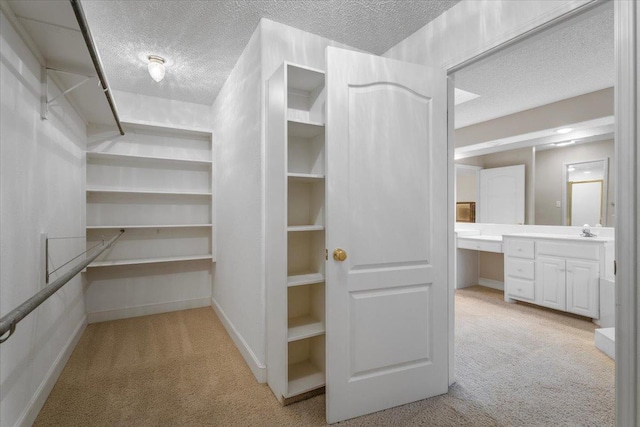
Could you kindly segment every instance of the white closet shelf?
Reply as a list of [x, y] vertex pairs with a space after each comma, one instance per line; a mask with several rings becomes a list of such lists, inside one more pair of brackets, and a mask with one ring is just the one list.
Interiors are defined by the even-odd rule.
[[322, 180], [326, 177], [322, 174], [318, 174], [296, 173], [288, 173], [287, 176], [290, 180], [298, 182], [317, 182]]
[[198, 255], [184, 256], [168, 257], [158, 258], [138, 259], [118, 260], [108, 261], [95, 261], [88, 265], [89, 268], [96, 267], [103, 267], [118, 266], [133, 265], [157, 263], [176, 262], [196, 260], [201, 260], [212, 259], [212, 254], [207, 254], [205, 255]]
[[311, 284], [321, 283], [325, 281], [325, 276], [321, 273], [309, 273], [305, 274], [292, 275], [287, 277], [287, 286], [290, 287]]
[[299, 226], [288, 226], [287, 229], [288, 232], [298, 232], [317, 231], [321, 231], [325, 229], [326, 228], [322, 225], [303, 225]]
[[156, 162], [180, 164], [188, 166], [193, 165], [206, 165], [210, 166], [213, 162], [210, 160], [184, 159], [178, 158], [174, 158], [154, 156], [144, 156], [127, 154], [123, 154], [99, 152], [89, 152], [87, 154], [87, 159], [126, 160], [145, 162]]
[[135, 130], [141, 130], [145, 131], [152, 130], [166, 132], [179, 133], [196, 136], [204, 136], [211, 137], [212, 131], [211, 129], [193, 126], [176, 124], [169, 124], [162, 122], [129, 119], [125, 119], [120, 122], [126, 127]]
[[289, 118], [288, 121], [288, 135], [290, 136], [302, 138], [312, 138], [320, 135], [324, 133], [324, 123], [320, 122]]
[[325, 334], [325, 327], [324, 322], [310, 316], [301, 316], [299, 317], [288, 319], [288, 342], [295, 341]]
[[298, 395], [325, 386], [325, 373], [308, 360], [301, 362], [288, 365], [289, 376], [288, 389], [286, 398]]
[[168, 191], [146, 190], [133, 190], [113, 189], [109, 189], [87, 188], [87, 193], [95, 193], [118, 194], [126, 194], [149, 195], [163, 195], [204, 196], [210, 197], [213, 194], [210, 192], [197, 192], [175, 191]]
[[144, 225], [105, 225], [87, 226], [86, 229], [88, 230], [111, 229], [145, 229], [168, 228], [201, 228], [212, 227], [212, 224], [173, 224], [151, 225], [146, 224]]

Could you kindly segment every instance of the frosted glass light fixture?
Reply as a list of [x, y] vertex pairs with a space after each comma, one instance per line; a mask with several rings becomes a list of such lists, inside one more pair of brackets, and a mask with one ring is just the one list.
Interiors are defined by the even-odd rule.
[[158, 82], [162, 81], [165, 76], [165, 59], [161, 57], [154, 55], [148, 55], [148, 71], [150, 75], [154, 81]]

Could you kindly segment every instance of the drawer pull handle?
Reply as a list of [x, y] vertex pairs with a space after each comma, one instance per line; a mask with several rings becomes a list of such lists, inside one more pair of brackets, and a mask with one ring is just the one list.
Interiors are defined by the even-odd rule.
[[518, 272], [522, 272], [523, 270], [519, 268], [517, 270]]
[[522, 251], [522, 248], [517, 248], [517, 251], [520, 252]]

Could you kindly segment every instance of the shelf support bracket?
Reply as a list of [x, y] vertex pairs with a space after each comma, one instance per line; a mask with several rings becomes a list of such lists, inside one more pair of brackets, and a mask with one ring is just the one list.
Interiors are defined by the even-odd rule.
[[[66, 95], [97, 76], [89, 76], [73, 72], [52, 68], [42, 67], [41, 84], [42, 89], [41, 104], [41, 118], [44, 120], [48, 119], [48, 113], [49, 105], [61, 97]], [[48, 89], [49, 71], [53, 71], [85, 77], [83, 80], [50, 99], [48, 97]]]

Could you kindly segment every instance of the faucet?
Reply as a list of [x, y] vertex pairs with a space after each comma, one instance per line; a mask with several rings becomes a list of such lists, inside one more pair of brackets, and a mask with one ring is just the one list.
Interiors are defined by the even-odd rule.
[[592, 233], [591, 232], [589, 224], [584, 224], [583, 227], [581, 236], [584, 237], [596, 237], [598, 236]]

